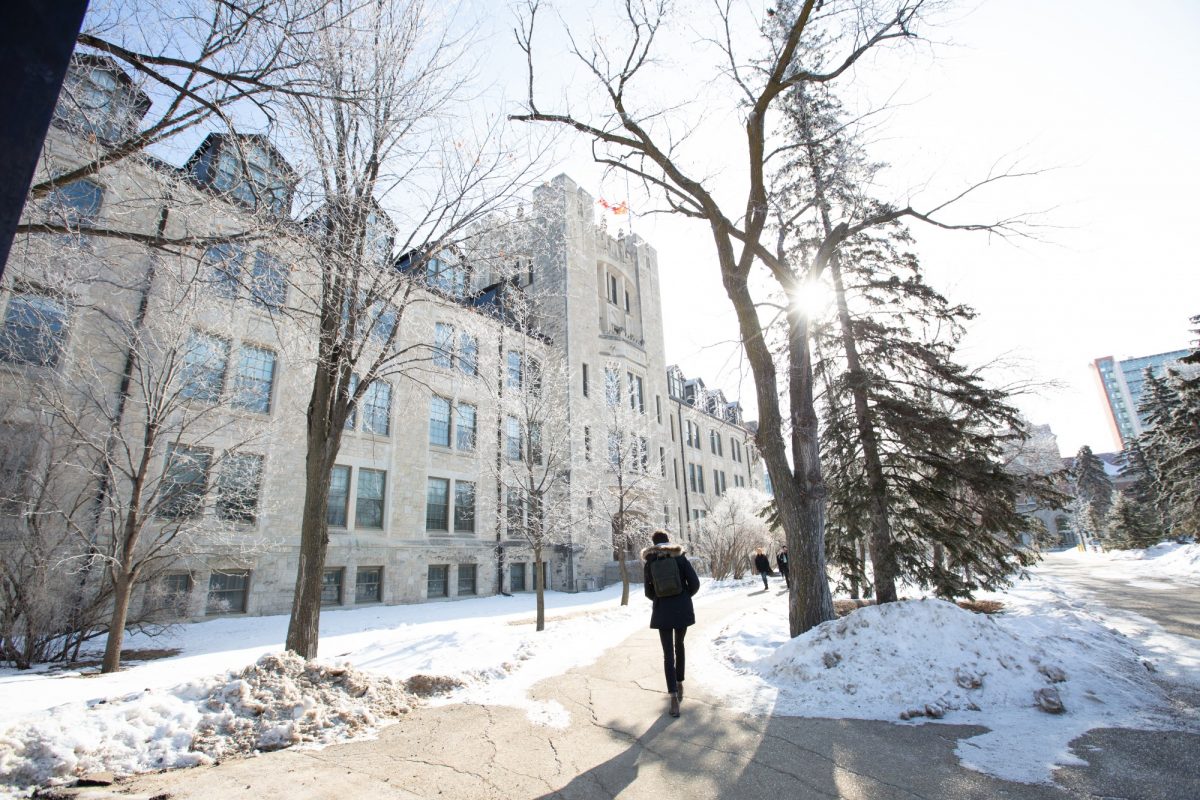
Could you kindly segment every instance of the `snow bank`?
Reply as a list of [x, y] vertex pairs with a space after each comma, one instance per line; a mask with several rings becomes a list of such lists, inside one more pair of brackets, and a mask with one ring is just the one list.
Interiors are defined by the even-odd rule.
[[0, 782], [21, 785], [41, 784], [95, 772], [127, 774], [150, 769], [180, 767], [208, 763], [234, 755], [277, 749], [304, 742], [323, 743], [368, 731], [410, 710], [415, 700], [398, 682], [343, 666], [330, 666], [309, 662], [291, 653], [265, 655], [253, 665], [221, 677], [194, 681], [169, 691], [149, 690], [118, 699], [85, 705], [67, 705], [0, 733]]
[[1012, 613], [999, 616], [976, 615], [947, 602], [929, 599], [866, 607], [790, 640], [782, 621], [750, 613], [729, 623], [712, 645], [715, 658], [700, 665], [708, 689], [725, 693], [725, 702], [748, 712], [795, 716], [892, 720], [943, 719], [948, 722], [986, 726], [991, 731], [961, 741], [956, 752], [965, 766], [1010, 780], [1045, 783], [1056, 765], [1080, 763], [1067, 744], [1093, 727], [1176, 728], [1165, 695], [1150, 677], [1150, 666], [1125, 637], [1106, 627], [1098, 618], [1072, 607], [1066, 595], [1042, 583], [1036, 599], [1016, 603]]
[[1065, 560], [1086, 563], [1094, 569], [1101, 570], [1108, 576], [1131, 580], [1146, 578], [1180, 581], [1192, 584], [1200, 584], [1200, 544], [1180, 544], [1173, 542], [1163, 542], [1150, 548], [1127, 550], [1114, 550], [1101, 553], [1092, 551], [1082, 552], [1076, 549], [1067, 550], [1052, 554], [1046, 561]]

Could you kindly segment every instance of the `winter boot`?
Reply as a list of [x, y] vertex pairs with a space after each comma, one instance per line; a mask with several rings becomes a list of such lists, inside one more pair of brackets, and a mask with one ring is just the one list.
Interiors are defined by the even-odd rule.
[[676, 694], [679, 701], [682, 701], [684, 697], [684, 686], [682, 681], [677, 682], [677, 687]]
[[680, 717], [679, 698], [678, 692], [670, 694], [670, 699], [669, 715], [673, 717]]

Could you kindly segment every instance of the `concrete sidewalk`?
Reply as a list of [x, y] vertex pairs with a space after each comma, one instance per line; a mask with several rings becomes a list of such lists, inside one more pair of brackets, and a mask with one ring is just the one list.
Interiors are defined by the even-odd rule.
[[[747, 716], [720, 708], [689, 682], [681, 719], [667, 717], [657, 634], [647, 629], [627, 639], [594, 664], [537, 685], [535, 698], [560, 702], [571, 713], [571, 725], [563, 730], [532, 725], [521, 709], [464, 705], [419, 709], [374, 739], [313, 750], [287, 750], [209, 767], [145, 776], [124, 785], [130, 791], [176, 798], [363, 798], [738, 798], [852, 798], [862, 800], [913, 798], [1137, 798], [1175, 800], [1200, 797], [1200, 735], [1118, 730], [1097, 730], [1073, 743], [1091, 764], [1058, 770], [1056, 787], [1009, 783], [962, 768], [953, 754], [958, 739], [983, 732], [980, 727], [934, 724], [915, 726], [866, 721]], [[785, 601], [774, 589], [699, 610], [702, 622], [688, 634], [694, 648], [720, 628], [714, 612], [731, 613], [755, 605], [779, 605]]]

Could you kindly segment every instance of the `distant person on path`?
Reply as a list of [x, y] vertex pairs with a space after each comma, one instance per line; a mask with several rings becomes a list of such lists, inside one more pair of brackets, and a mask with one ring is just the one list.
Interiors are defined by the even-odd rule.
[[654, 603], [649, 627], [658, 630], [663, 651], [665, 680], [670, 698], [669, 714], [674, 717], [679, 717], [679, 703], [683, 696], [685, 661], [684, 639], [688, 627], [696, 623], [692, 598], [699, 589], [699, 579], [693, 567], [683, 553], [683, 547], [669, 543], [669, 534], [660, 528], [652, 534], [652, 546], [643, 550], [645, 596]]
[[776, 563], [779, 571], [785, 579], [785, 584], [790, 590], [790, 584], [788, 552], [786, 545], [781, 548], [776, 557]]
[[768, 558], [765, 553], [764, 549], [760, 547], [756, 549], [753, 562], [756, 570], [762, 579], [764, 587], [764, 591], [769, 588], [767, 576], [770, 574], [770, 563]]

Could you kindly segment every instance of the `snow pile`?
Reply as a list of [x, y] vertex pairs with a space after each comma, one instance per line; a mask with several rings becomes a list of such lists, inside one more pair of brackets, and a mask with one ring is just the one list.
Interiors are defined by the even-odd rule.
[[1164, 542], [1142, 550], [1115, 551], [1105, 554], [1113, 564], [1123, 562], [1136, 571], [1138, 575], [1165, 578], [1185, 579], [1194, 582], [1200, 578], [1200, 544], [1189, 544], [1185, 545], [1172, 542]]
[[38, 784], [106, 770], [117, 774], [209, 763], [232, 755], [277, 749], [304, 742], [324, 743], [368, 731], [410, 710], [415, 700], [398, 682], [342, 666], [331, 666], [308, 662], [292, 653], [266, 654], [253, 665], [218, 678], [200, 679], [168, 691], [149, 690], [113, 700], [101, 700], [84, 706], [68, 704], [0, 733], [0, 781], [18, 785]]
[[1151, 680], [1151, 667], [1124, 636], [1106, 627], [1098, 618], [1076, 608], [1062, 591], [1041, 583], [1028, 603], [1018, 600], [1012, 613], [1001, 616], [978, 615], [941, 600], [925, 599], [861, 608], [842, 619], [827, 622], [792, 640], [787, 637], [786, 622], [754, 613], [737, 618], [725, 627], [713, 645], [715, 658], [697, 665], [708, 688], [725, 693], [725, 703], [748, 712], [793, 716], [891, 720], [943, 719], [948, 722], [986, 726], [991, 731], [959, 742], [957, 753], [964, 765], [1005, 779], [1031, 782], [1048, 781], [1055, 766], [1081, 762], [1067, 748], [1070, 741], [1096, 727], [1177, 728], [1162, 690]]

